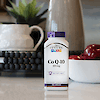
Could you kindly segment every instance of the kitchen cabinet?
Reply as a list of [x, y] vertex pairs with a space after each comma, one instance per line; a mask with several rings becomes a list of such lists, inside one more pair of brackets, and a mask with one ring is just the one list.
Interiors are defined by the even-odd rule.
[[6, 0], [0, 0], [0, 11], [5, 11], [6, 4]]

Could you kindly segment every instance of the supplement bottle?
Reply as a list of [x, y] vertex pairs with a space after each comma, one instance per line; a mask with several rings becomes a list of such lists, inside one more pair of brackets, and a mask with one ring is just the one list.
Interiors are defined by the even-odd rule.
[[65, 39], [65, 32], [48, 32], [47, 37], [48, 35], [48, 40], [45, 42], [44, 47], [44, 86], [45, 90], [67, 90], [68, 88], [69, 72], [69, 67], [68, 62], [69, 62], [68, 60], [69, 52], [68, 48], [69, 44]]

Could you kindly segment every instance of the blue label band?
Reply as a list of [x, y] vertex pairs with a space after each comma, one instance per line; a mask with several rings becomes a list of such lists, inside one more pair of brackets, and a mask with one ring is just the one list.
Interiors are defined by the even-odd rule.
[[65, 32], [48, 32], [47, 34], [48, 38], [51, 37], [66, 37], [65, 34]]
[[44, 84], [45, 87], [68, 87], [68, 84]]

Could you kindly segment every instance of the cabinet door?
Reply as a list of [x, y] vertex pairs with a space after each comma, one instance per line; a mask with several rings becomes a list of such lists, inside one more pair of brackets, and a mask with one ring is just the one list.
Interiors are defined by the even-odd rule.
[[0, 11], [5, 11], [6, 4], [6, 0], [0, 0]]

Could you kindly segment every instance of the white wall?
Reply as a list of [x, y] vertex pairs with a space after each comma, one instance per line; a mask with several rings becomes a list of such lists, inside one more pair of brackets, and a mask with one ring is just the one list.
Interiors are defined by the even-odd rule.
[[85, 47], [90, 44], [100, 44], [100, 0], [82, 0], [83, 12], [84, 18], [83, 16], [84, 23], [85, 37]]

